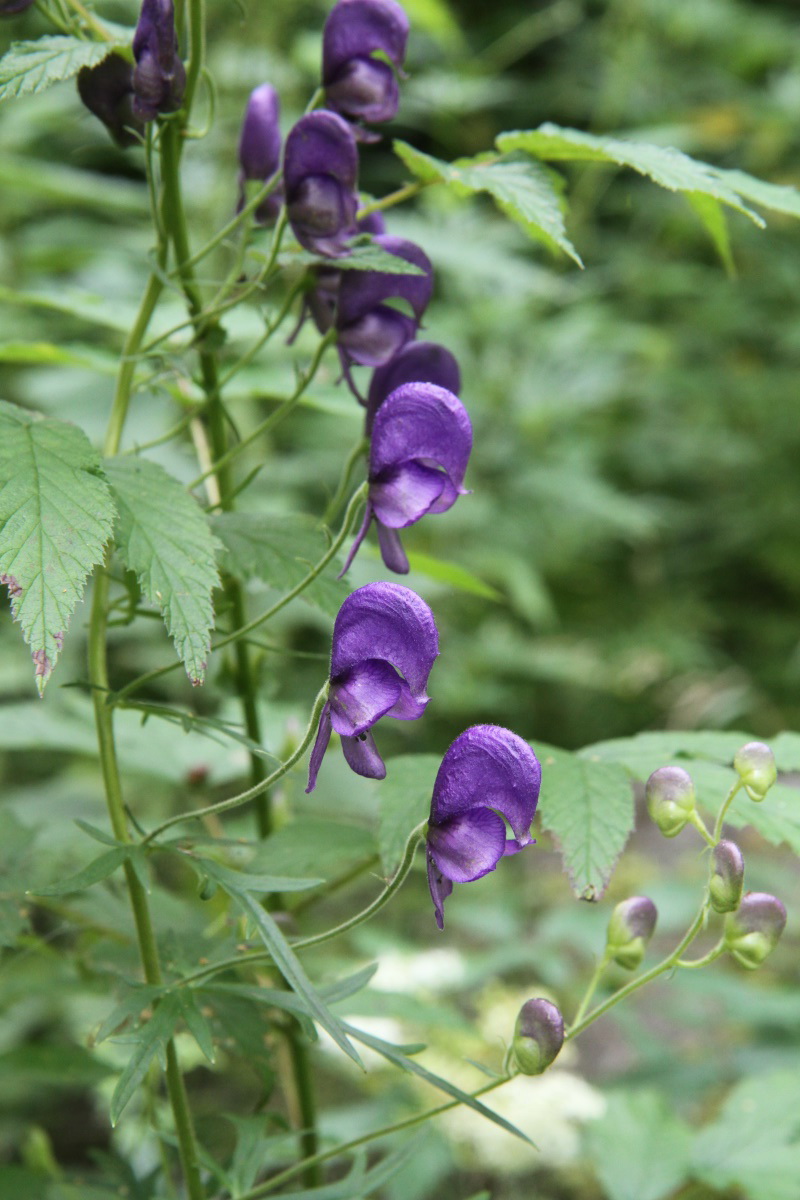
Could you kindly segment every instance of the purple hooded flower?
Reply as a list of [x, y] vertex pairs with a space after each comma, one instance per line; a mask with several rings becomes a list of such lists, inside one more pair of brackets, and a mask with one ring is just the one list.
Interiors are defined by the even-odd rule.
[[370, 447], [368, 502], [365, 517], [342, 572], [348, 569], [374, 518], [383, 560], [388, 569], [403, 574], [408, 573], [409, 566], [397, 531], [414, 523], [427, 513], [446, 512], [465, 491], [462, 484], [472, 446], [472, 432], [470, 420], [460, 400], [448, 390], [429, 383], [410, 383], [399, 387], [389, 395], [375, 416]]
[[374, 370], [367, 397], [366, 434], [370, 435], [376, 413], [388, 395], [403, 384], [415, 382], [430, 383], [446, 389], [457, 396], [460, 392], [461, 380], [458, 364], [452, 353], [443, 346], [428, 342], [410, 342], [386, 364]]
[[182, 103], [186, 80], [185, 68], [179, 56], [177, 36], [175, 30], [173, 0], [143, 0], [142, 6], [133, 41], [133, 52], [136, 65], [133, 74], [133, 88], [134, 92], [133, 111], [142, 121], [151, 121], [161, 114], [176, 111]]
[[[341, 281], [337, 313], [338, 344], [343, 363], [378, 367], [388, 363], [405, 344], [415, 338], [421, 319], [430, 300], [433, 284], [432, 265], [423, 250], [408, 240], [385, 234], [374, 237], [374, 243], [385, 251], [419, 267], [425, 274], [396, 274], [374, 271], [349, 271]], [[387, 300], [402, 300], [412, 309], [413, 317], [387, 304]]]
[[[328, 106], [350, 119], [371, 122], [388, 122], [396, 115], [399, 97], [396, 73], [404, 60], [410, 24], [404, 10], [393, 0], [339, 0], [328, 16], [323, 33], [323, 64], [322, 75]], [[388, 61], [374, 57], [376, 52], [382, 54]]]
[[[514, 854], [531, 843], [530, 828], [536, 810], [541, 782], [541, 768], [537, 757], [525, 741], [507, 729], [491, 725], [479, 725], [466, 730], [452, 744], [444, 756], [434, 785], [427, 839], [428, 880], [438, 927], [443, 929], [443, 903], [452, 892], [453, 884], [477, 880], [495, 869], [502, 857]], [[506, 820], [514, 835], [512, 839], [506, 839]]]
[[[280, 104], [277, 92], [270, 84], [266, 83], [251, 91], [241, 131], [238, 154], [240, 166], [239, 182], [240, 192], [238, 211], [245, 205], [245, 181], [257, 181], [265, 184], [278, 170], [280, 165], [281, 139], [279, 124]], [[261, 204], [256, 211], [255, 218], [258, 223], [265, 223], [274, 220], [283, 201], [281, 189], [276, 189]]]
[[82, 68], [77, 77], [78, 92], [83, 103], [106, 126], [114, 140], [122, 147], [133, 145], [139, 140], [137, 133], [141, 135], [144, 129], [143, 122], [133, 114], [133, 66], [118, 54], [112, 53], [95, 66]]
[[349, 125], [338, 114], [320, 109], [300, 118], [288, 135], [284, 156], [284, 181], [288, 215], [297, 240], [311, 252], [333, 257], [344, 254], [347, 242], [356, 232], [358, 154], [355, 139]]
[[333, 634], [329, 694], [320, 717], [319, 727], [310, 760], [307, 792], [312, 791], [333, 729], [340, 735], [344, 755], [353, 772], [369, 778], [384, 779], [386, 771], [370, 730], [383, 715], [402, 720], [415, 720], [423, 714], [429, 699], [426, 692], [428, 678], [438, 651], [438, 632], [429, 606], [414, 591], [394, 583], [376, 582], [355, 590], [344, 602], [336, 618]]
[[[307, 307], [320, 333], [326, 333], [334, 324], [342, 272], [334, 266], [315, 267], [315, 285], [307, 295], [306, 300]], [[375, 212], [357, 220], [357, 233], [375, 235], [385, 233], [386, 226], [382, 213]]]

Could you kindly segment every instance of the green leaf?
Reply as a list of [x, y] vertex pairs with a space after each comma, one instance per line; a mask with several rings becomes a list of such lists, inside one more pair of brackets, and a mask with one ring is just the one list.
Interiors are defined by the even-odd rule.
[[336, 1182], [297, 1192], [281, 1192], [281, 1200], [364, 1200], [368, 1197], [372, 1197], [418, 1154], [420, 1145], [427, 1135], [423, 1132], [414, 1137], [392, 1153], [386, 1156], [369, 1170], [365, 1172], [366, 1156], [361, 1152], [356, 1152], [354, 1165], [345, 1177]]
[[9, 590], [13, 617], [20, 622], [25, 639], [31, 647], [37, 684], [41, 695], [58, 658], [71, 614], [83, 593], [87, 573], [102, 560], [103, 549], [112, 529], [114, 509], [108, 487], [98, 475], [99, 461], [85, 434], [77, 427], [58, 420], [43, 418], [0, 400], [0, 580]]
[[800, 1078], [796, 1071], [779, 1071], [747, 1079], [731, 1091], [715, 1123], [701, 1130], [696, 1139], [692, 1155], [692, 1168], [696, 1176], [716, 1189], [741, 1188], [750, 1200], [797, 1200], [797, 1180], [800, 1176]]
[[189, 859], [190, 863], [197, 872], [211, 875], [228, 892], [253, 892], [259, 894], [308, 890], [320, 885], [324, 880], [317, 878], [302, 878], [264, 874], [253, 874], [229, 868], [214, 860], [204, 859]]
[[69, 36], [44, 36], [36, 40], [14, 43], [0, 61], [0, 102], [27, 94], [41, 92], [57, 83], [75, 76], [82, 68], [95, 66], [106, 58], [113, 48], [111, 42], [96, 42], [80, 40]]
[[278, 871], [296, 877], [320, 876], [326, 881], [342, 877], [359, 864], [369, 860], [376, 852], [375, 838], [370, 831], [359, 826], [334, 821], [310, 819], [304, 815], [299, 819], [283, 826], [260, 845], [248, 869], [267, 872]]
[[608, 1200], [665, 1200], [683, 1183], [689, 1172], [690, 1130], [672, 1111], [661, 1094], [651, 1091], [619, 1092], [609, 1094], [605, 1114], [587, 1126], [587, 1149]]
[[118, 846], [104, 853], [95, 859], [80, 871], [57, 883], [32, 889], [34, 895], [55, 896], [83, 891], [113, 874], [131, 855], [132, 847]]
[[[363, 242], [355, 242], [346, 256], [336, 259], [336, 270], [354, 270], [373, 271], [397, 275], [425, 275], [424, 270], [415, 264], [390, 253], [378, 245], [367, 240]], [[291, 256], [293, 264], [299, 261], [315, 266], [330, 267], [330, 259], [321, 258], [305, 252]]]
[[104, 466], [117, 501], [120, 515], [117, 538], [123, 562], [135, 573], [146, 599], [160, 609], [177, 651], [193, 684], [201, 683], [205, 674], [213, 619], [212, 592], [220, 583], [215, 561], [215, 542], [201, 509], [180, 483], [157, 464], [138, 457], [106, 459]]
[[399, 866], [410, 834], [429, 814], [434, 781], [442, 759], [437, 755], [409, 755], [388, 759], [386, 780], [382, 781], [379, 792], [380, 810], [379, 847], [383, 869], [387, 877], [391, 877]]
[[216, 1062], [212, 1035], [209, 1025], [198, 1004], [194, 993], [191, 989], [183, 987], [177, 991], [180, 1004], [181, 1014], [188, 1030], [194, 1039], [207, 1060], [211, 1063]]
[[103, 1022], [93, 1037], [92, 1044], [99, 1044], [116, 1032], [133, 1017], [138, 1025], [141, 1021], [143, 1011], [152, 1005], [159, 996], [163, 994], [164, 988], [150, 985], [137, 984], [128, 987], [122, 999]]
[[0, 362], [12, 363], [18, 365], [55, 365], [74, 366], [97, 371], [105, 375], [114, 376], [118, 365], [114, 356], [92, 347], [61, 345], [45, 342], [0, 342]]
[[36, 830], [20, 823], [10, 808], [5, 805], [0, 811], [0, 946], [13, 946], [28, 921], [27, 910], [24, 900], [24, 893], [29, 882], [33, 843], [36, 836]]
[[443, 560], [422, 553], [412, 552], [407, 555], [411, 570], [419, 573], [434, 581], [444, 583], [458, 590], [496, 602], [501, 602], [503, 598], [501, 593], [468, 570], [458, 564]]
[[551, 173], [529, 159], [520, 157], [498, 161], [496, 156], [480, 156], [448, 163], [421, 152], [401, 141], [394, 141], [394, 151], [412, 173], [424, 183], [443, 183], [458, 196], [464, 197], [483, 192], [490, 194], [500, 210], [516, 222], [531, 236], [564, 250], [579, 266], [583, 265], [578, 253], [566, 235], [561, 200]]
[[731, 248], [729, 233], [725, 214], [719, 201], [713, 197], [697, 192], [689, 193], [687, 197], [691, 206], [700, 218], [709, 234], [715, 246], [729, 277], [736, 278], [736, 270]]
[[175, 1026], [181, 1015], [181, 1003], [178, 993], [168, 993], [158, 1004], [151, 1018], [141, 1026], [137, 1036], [133, 1053], [118, 1081], [111, 1099], [110, 1116], [112, 1125], [116, 1125], [122, 1112], [142, 1081], [152, 1060], [158, 1052], [162, 1052], [173, 1034]]
[[715, 173], [740, 195], [762, 207], [791, 216], [800, 217], [800, 191], [793, 187], [771, 183], [757, 178], [739, 170], [726, 170], [720, 169]]
[[[327, 550], [327, 543], [313, 520], [305, 516], [244, 513], [224, 513], [211, 517], [211, 528], [224, 547], [219, 564], [223, 571], [245, 581], [257, 580], [283, 592], [288, 592], [301, 583]], [[349, 592], [349, 586], [329, 576], [318, 577], [301, 594], [301, 598], [330, 615], [335, 615]]]
[[542, 786], [539, 804], [542, 826], [556, 837], [575, 896], [592, 901], [600, 899], [605, 890], [616, 862], [634, 825], [634, 801], [628, 773], [617, 763], [588, 762], [568, 753], [549, 750], [541, 754], [542, 770]]
[[698, 161], [675, 149], [613, 137], [594, 135], [547, 123], [534, 130], [506, 132], [498, 136], [497, 145], [504, 152], [519, 150], [546, 161], [594, 161], [626, 166], [669, 190], [703, 194], [714, 198], [748, 216], [756, 225], [763, 227], [764, 221], [745, 204], [741, 194], [726, 180], [725, 173], [708, 164]]
[[206, 862], [207, 873], [219, 883], [252, 922], [264, 944], [287, 983], [306, 1003], [309, 1013], [330, 1035], [339, 1047], [358, 1065], [362, 1065], [359, 1055], [346, 1036], [341, 1022], [330, 1011], [308, 978], [299, 960], [269, 913], [246, 892], [233, 887], [229, 878], [230, 873], [218, 873], [217, 864]]

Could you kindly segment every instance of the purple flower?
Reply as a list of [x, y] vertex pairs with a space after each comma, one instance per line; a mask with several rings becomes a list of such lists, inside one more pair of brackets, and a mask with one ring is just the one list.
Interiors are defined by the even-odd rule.
[[334, 625], [328, 699], [323, 708], [310, 761], [307, 792], [312, 791], [333, 729], [340, 735], [344, 755], [353, 772], [369, 778], [384, 779], [386, 771], [370, 730], [385, 715], [401, 720], [415, 720], [423, 714], [429, 699], [426, 692], [428, 678], [438, 651], [438, 632], [429, 606], [412, 590], [396, 584], [378, 581], [356, 590], [343, 602]]
[[[240, 166], [239, 185], [240, 189], [239, 210], [243, 207], [245, 200], [245, 181], [258, 181], [265, 184], [278, 170], [280, 165], [281, 139], [279, 124], [280, 104], [277, 92], [270, 84], [266, 83], [251, 91], [241, 131], [238, 154]], [[256, 211], [255, 218], [258, 223], [265, 223], [274, 220], [282, 203], [282, 192], [277, 188], [262, 203]]]
[[333, 257], [344, 254], [347, 240], [356, 233], [358, 152], [355, 139], [349, 125], [338, 114], [320, 109], [300, 118], [288, 135], [284, 156], [284, 179], [288, 216], [297, 240], [311, 252]]
[[151, 121], [161, 114], [175, 111], [180, 107], [185, 89], [186, 77], [184, 66], [179, 56], [174, 20], [173, 0], [143, 0], [142, 6], [133, 41], [133, 52], [136, 65], [133, 74], [133, 88], [134, 92], [133, 111], [142, 121]]
[[[337, 314], [338, 344], [343, 362], [378, 367], [388, 363], [405, 344], [415, 338], [422, 317], [430, 299], [433, 285], [432, 266], [426, 254], [412, 242], [392, 235], [385, 234], [374, 237], [374, 242], [385, 251], [421, 268], [424, 274], [395, 274], [373, 271], [349, 271], [341, 281]], [[402, 300], [412, 309], [413, 317], [387, 304], [387, 300]]]
[[452, 353], [443, 346], [428, 342], [411, 342], [404, 347], [386, 364], [374, 370], [367, 397], [366, 434], [370, 435], [376, 413], [388, 395], [403, 384], [415, 382], [430, 383], [446, 389], [457, 396], [460, 392], [461, 380], [458, 364]]
[[429, 383], [410, 383], [399, 387], [389, 395], [375, 416], [370, 447], [369, 490], [365, 517], [342, 572], [348, 569], [373, 520], [376, 524], [383, 561], [388, 569], [403, 574], [408, 573], [409, 566], [397, 531], [414, 523], [427, 513], [446, 512], [466, 490], [462, 485], [472, 445], [472, 429], [466, 410], [458, 398], [446, 389]]
[[[478, 725], [467, 730], [454, 741], [444, 756], [434, 785], [427, 839], [428, 880], [438, 927], [443, 929], [443, 903], [452, 892], [454, 883], [474, 881], [493, 871], [504, 856], [514, 854], [531, 843], [530, 828], [536, 810], [541, 782], [541, 768], [537, 757], [525, 741], [507, 729], [491, 725]], [[514, 838], [506, 839], [506, 820], [514, 834]]]
[[121, 146], [126, 147], [135, 144], [139, 139], [136, 133], [143, 134], [144, 124], [133, 114], [133, 66], [118, 54], [112, 53], [95, 66], [82, 68], [77, 77], [78, 92], [83, 103], [105, 125], [116, 142]]
[[[307, 294], [306, 305], [320, 333], [326, 333], [334, 324], [342, 272], [334, 266], [321, 266], [314, 269], [315, 285]], [[356, 227], [357, 233], [364, 233], [373, 235], [385, 233], [385, 221], [381, 212], [374, 212], [358, 220]]]
[[[322, 75], [328, 106], [351, 120], [382, 122], [391, 120], [397, 112], [399, 93], [395, 71], [403, 64], [410, 24], [404, 10], [393, 0], [339, 0], [328, 16], [323, 32], [323, 60]], [[384, 55], [388, 62], [373, 57], [376, 52]]]

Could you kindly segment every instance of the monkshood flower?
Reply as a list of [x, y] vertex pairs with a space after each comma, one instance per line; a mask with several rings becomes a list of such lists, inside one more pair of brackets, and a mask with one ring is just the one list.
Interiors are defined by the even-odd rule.
[[690, 776], [683, 768], [676, 766], [665, 766], [654, 771], [647, 780], [645, 792], [649, 815], [664, 836], [670, 838], [677, 836], [689, 821], [695, 809], [695, 791], [693, 782]]
[[[340, 355], [345, 369], [352, 363], [376, 368], [388, 363], [403, 346], [414, 339], [431, 296], [433, 284], [432, 264], [422, 249], [410, 241], [393, 235], [384, 234], [374, 237], [374, 243], [385, 251], [419, 267], [424, 274], [396, 274], [373, 271], [347, 271], [340, 283], [336, 322]], [[401, 300], [409, 306], [413, 316], [399, 311], [388, 304], [388, 300]]]
[[723, 938], [726, 949], [740, 965], [749, 970], [756, 970], [776, 946], [786, 924], [787, 914], [783, 903], [773, 895], [763, 893], [747, 892], [737, 911], [729, 913], [725, 919]]
[[332, 257], [341, 256], [346, 250], [346, 243], [356, 232], [358, 151], [351, 127], [338, 114], [325, 110], [320, 110], [301, 117], [287, 137], [284, 155], [284, 183], [288, 216], [297, 240], [310, 252]]
[[[403, 9], [393, 0], [340, 0], [331, 11], [324, 26], [322, 76], [327, 105], [349, 119], [375, 123], [389, 121], [396, 115], [399, 97], [396, 74], [404, 60], [409, 30], [409, 21]], [[386, 58], [381, 59], [374, 57], [377, 52]]]
[[621, 902], [615, 906], [608, 925], [606, 952], [609, 960], [628, 970], [635, 970], [643, 959], [647, 944], [652, 937], [657, 920], [657, 908], [648, 897], [636, 896]]
[[144, 124], [133, 113], [133, 66], [119, 55], [112, 53], [95, 66], [82, 68], [77, 77], [78, 92], [83, 103], [105, 125], [116, 142], [123, 147], [135, 144], [144, 130]]
[[[241, 210], [245, 202], [245, 186], [247, 181], [267, 182], [279, 169], [282, 140], [279, 126], [280, 102], [276, 89], [266, 82], [253, 90], [249, 98], [240, 136], [238, 154], [240, 167], [239, 180], [240, 195], [237, 212]], [[283, 201], [282, 191], [278, 188], [265, 198], [256, 210], [255, 221], [263, 225], [275, 219]]]
[[[427, 838], [428, 881], [438, 927], [444, 929], [443, 907], [455, 884], [477, 880], [495, 869], [502, 857], [516, 853], [531, 843], [530, 828], [536, 810], [541, 782], [541, 767], [535, 754], [524, 740], [507, 729], [491, 725], [479, 725], [466, 730], [450, 746], [443, 759], [434, 784]], [[506, 820], [514, 833], [514, 838], [506, 838]]]
[[376, 413], [388, 395], [403, 384], [417, 382], [435, 384], [458, 396], [461, 386], [460, 370], [454, 355], [443, 346], [428, 342], [413, 342], [406, 344], [386, 365], [374, 369], [367, 397], [367, 408], [365, 431], [369, 437]]
[[369, 778], [384, 779], [386, 771], [370, 730], [384, 715], [401, 720], [418, 720], [429, 702], [426, 689], [430, 672], [438, 653], [438, 633], [430, 608], [414, 591], [394, 583], [376, 582], [355, 590], [342, 604], [334, 624], [328, 698], [321, 713], [317, 735], [310, 759], [307, 793], [312, 790], [333, 729], [339, 734], [344, 755], [353, 772]]
[[[334, 324], [342, 272], [334, 266], [315, 267], [315, 284], [306, 297], [306, 305], [320, 333], [326, 333]], [[375, 235], [385, 233], [385, 221], [381, 212], [375, 212], [357, 220], [357, 233]]]
[[409, 565], [397, 531], [419, 521], [423, 515], [446, 512], [466, 490], [462, 485], [472, 446], [472, 428], [467, 412], [460, 400], [447, 389], [428, 383], [410, 383], [397, 388], [379, 408], [374, 421], [370, 446], [368, 500], [364, 519], [341, 574], [347, 571], [373, 520], [376, 524], [383, 562], [388, 569], [401, 574], [408, 573]]
[[552, 1063], [562, 1048], [565, 1034], [563, 1017], [556, 1005], [544, 998], [536, 998], [527, 1001], [522, 1007], [517, 1017], [512, 1045], [513, 1059], [519, 1071], [527, 1075], [541, 1075]]
[[734, 766], [750, 799], [760, 803], [777, 780], [777, 770], [774, 755], [770, 747], [760, 742], [754, 741], [748, 743], [739, 749], [734, 758]]
[[736, 911], [740, 904], [743, 890], [744, 862], [742, 852], [736, 844], [727, 840], [722, 840], [714, 847], [712, 859], [712, 871], [709, 881], [709, 901], [717, 913], [727, 913]]
[[152, 121], [160, 114], [176, 111], [182, 103], [186, 80], [185, 68], [180, 58], [174, 20], [173, 0], [143, 0], [142, 6], [133, 41], [133, 52], [136, 65], [133, 72], [134, 112], [142, 121]]

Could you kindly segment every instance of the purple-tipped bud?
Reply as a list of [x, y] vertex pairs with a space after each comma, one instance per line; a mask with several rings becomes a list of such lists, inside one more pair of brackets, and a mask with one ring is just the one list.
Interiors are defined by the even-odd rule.
[[780, 900], [770, 894], [749, 892], [743, 898], [737, 911], [731, 913], [725, 918], [724, 937], [726, 949], [741, 966], [749, 970], [756, 970], [774, 949], [785, 927], [787, 916], [785, 907]]
[[691, 778], [685, 770], [676, 766], [665, 766], [652, 773], [646, 784], [646, 798], [649, 815], [664, 836], [670, 838], [676, 836], [685, 826], [695, 808], [695, 789]]
[[[281, 137], [279, 125], [280, 105], [278, 94], [270, 84], [266, 83], [251, 91], [241, 131], [238, 154], [240, 166], [240, 210], [244, 203], [244, 187], [246, 180], [265, 183], [280, 169]], [[256, 211], [255, 218], [258, 223], [265, 223], [274, 220], [282, 203], [282, 193], [276, 189], [262, 203]]]
[[653, 934], [657, 919], [657, 909], [648, 897], [636, 896], [619, 903], [613, 911], [609, 923], [607, 935], [607, 952], [610, 959], [625, 969], [634, 970], [639, 966], [644, 956], [646, 946]]
[[133, 52], [136, 65], [133, 74], [134, 101], [132, 110], [143, 121], [153, 121], [158, 115], [173, 112], [180, 108], [185, 88], [186, 79], [185, 68], [179, 56], [174, 20], [173, 0], [143, 0], [142, 6], [133, 41]]
[[734, 767], [740, 777], [747, 793], [751, 800], [761, 802], [777, 779], [777, 771], [773, 752], [766, 744], [756, 741], [746, 744], [738, 750], [734, 758]]
[[517, 1018], [512, 1046], [514, 1060], [519, 1071], [527, 1075], [540, 1075], [551, 1065], [561, 1050], [564, 1039], [564, 1021], [559, 1009], [545, 998], [536, 998], [528, 1001], [523, 1005]]
[[722, 840], [715, 847], [713, 853], [713, 868], [709, 883], [709, 897], [712, 906], [717, 913], [730, 913], [738, 909], [742, 897], [744, 870], [744, 860], [740, 848], [732, 841]]
[[289, 220], [296, 237], [303, 246], [314, 253], [335, 257], [345, 253], [347, 241], [356, 233], [358, 150], [350, 126], [338, 115], [330, 111], [320, 110], [303, 116], [292, 129], [287, 138], [284, 156], [284, 183]]
[[349, 119], [382, 122], [391, 120], [397, 112], [399, 96], [396, 73], [404, 60], [409, 29], [408, 19], [403, 9], [393, 0], [339, 0], [328, 16], [323, 33], [323, 83], [326, 88], [326, 104]]
[[116, 142], [123, 147], [135, 144], [144, 130], [144, 125], [133, 113], [133, 66], [119, 55], [112, 53], [94, 67], [84, 67], [79, 73], [77, 79], [78, 92], [84, 105], [103, 122]]
[[452, 353], [443, 346], [428, 342], [412, 342], [407, 345], [386, 364], [374, 370], [368, 393], [365, 432], [370, 436], [376, 413], [389, 394], [405, 383], [427, 383], [441, 387], [458, 396], [460, 392], [461, 380], [458, 364]]
[[0, 3], [0, 16], [13, 16], [29, 8], [34, 2], [34, 0], [3, 0]]

